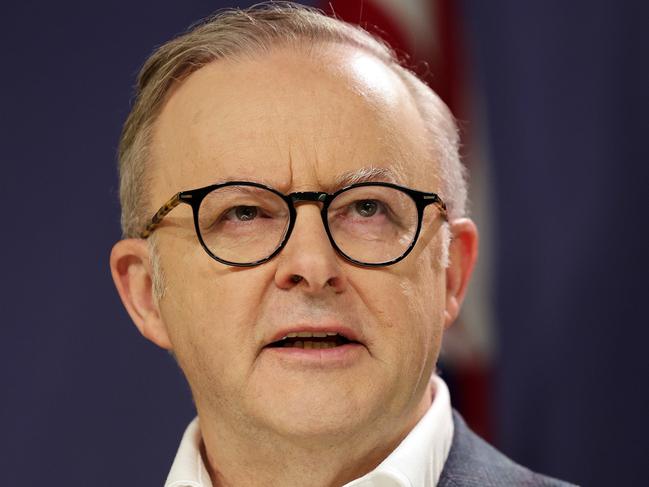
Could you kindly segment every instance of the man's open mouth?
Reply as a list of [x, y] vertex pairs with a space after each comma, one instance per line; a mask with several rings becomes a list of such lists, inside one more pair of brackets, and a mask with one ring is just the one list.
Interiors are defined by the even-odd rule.
[[296, 332], [294, 333], [289, 333], [284, 337], [268, 345], [268, 347], [278, 348], [283, 347], [290, 347], [308, 349], [326, 349], [333, 348], [349, 344], [358, 344], [358, 342], [351, 340], [340, 334], [335, 332]]

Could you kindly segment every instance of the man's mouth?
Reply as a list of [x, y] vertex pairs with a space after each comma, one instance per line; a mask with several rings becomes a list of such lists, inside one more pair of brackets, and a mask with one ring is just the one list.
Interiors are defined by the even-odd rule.
[[310, 349], [326, 349], [339, 347], [348, 344], [358, 344], [358, 342], [354, 341], [339, 333], [335, 332], [313, 332], [304, 331], [289, 333], [278, 340], [269, 344], [268, 347], [276, 348], [287, 347]]

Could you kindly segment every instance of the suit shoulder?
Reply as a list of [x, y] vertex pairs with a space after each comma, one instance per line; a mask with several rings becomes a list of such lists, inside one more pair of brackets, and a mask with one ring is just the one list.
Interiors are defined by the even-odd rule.
[[438, 484], [439, 487], [486, 487], [490, 486], [507, 487], [570, 487], [572, 484], [539, 474], [517, 464], [472, 432], [458, 413], [454, 411], [454, 432], [452, 445]]

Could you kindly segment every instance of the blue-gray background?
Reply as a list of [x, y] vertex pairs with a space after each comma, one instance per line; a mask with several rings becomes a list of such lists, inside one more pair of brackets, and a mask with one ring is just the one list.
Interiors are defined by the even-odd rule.
[[[497, 217], [496, 280], [498, 345], [496, 403], [497, 444], [518, 461], [543, 471], [591, 486], [642, 485], [649, 430], [647, 280], [649, 273], [647, 215], [648, 171], [649, 7], [645, 1], [559, 0], [463, 0], [462, 7], [478, 85], [483, 92], [489, 115], [489, 132]], [[108, 272], [109, 249], [119, 235], [115, 153], [120, 127], [127, 114], [135, 73], [152, 48], [225, 3], [220, 1], [15, 2], [3, 5], [1, 39], [0, 114], [3, 275], [0, 286], [0, 319], [2, 323], [0, 481], [7, 485], [162, 485], [181, 433], [193, 413], [189, 391], [171, 359], [141, 338], [122, 309]]]

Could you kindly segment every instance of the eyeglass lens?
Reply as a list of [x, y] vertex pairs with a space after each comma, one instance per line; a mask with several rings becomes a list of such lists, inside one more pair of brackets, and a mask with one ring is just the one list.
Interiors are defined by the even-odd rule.
[[399, 257], [404, 253], [413, 241], [417, 229], [418, 217], [416, 204], [408, 195], [394, 188], [379, 186], [360, 186], [341, 193], [332, 201], [327, 213], [328, 225], [333, 239], [344, 254], [357, 261], [370, 264], [390, 261]]
[[[200, 206], [198, 214], [198, 226], [204, 244], [216, 256], [225, 261], [241, 264], [256, 262], [269, 256], [282, 244], [290, 223], [290, 211], [286, 201], [271, 191], [255, 186], [233, 185], [219, 188], [206, 195]], [[368, 264], [386, 262], [398, 258], [405, 253], [415, 237], [418, 223], [418, 212], [415, 202], [405, 193], [397, 189], [384, 186], [360, 186], [351, 188], [337, 195], [330, 203], [327, 213], [327, 222], [332, 238], [340, 250], [351, 259]]]

